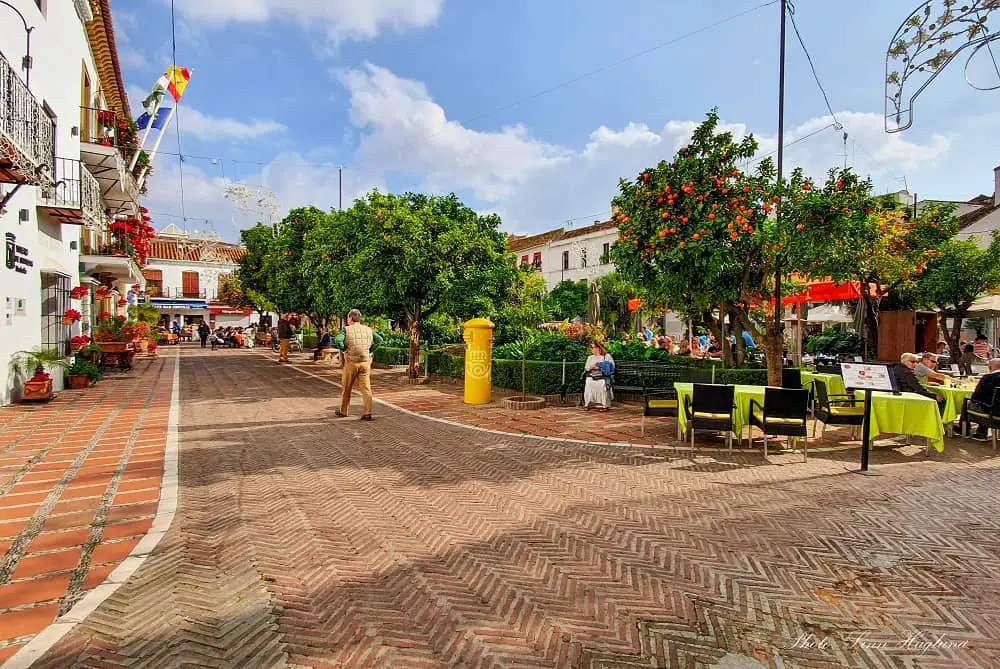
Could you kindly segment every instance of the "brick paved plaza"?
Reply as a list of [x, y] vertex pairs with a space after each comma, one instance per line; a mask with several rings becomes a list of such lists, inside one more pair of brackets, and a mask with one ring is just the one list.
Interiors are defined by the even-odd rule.
[[[334, 419], [336, 370], [300, 359], [293, 365], [277, 365], [270, 352], [184, 348], [137, 361], [136, 370], [84, 391], [63, 392], [50, 406], [0, 409], [0, 522], [5, 558], [0, 569], [0, 651], [12, 666], [26, 666], [32, 645], [45, 651], [34, 667], [720, 667], [994, 667], [1000, 665], [1000, 526], [996, 510], [1000, 468], [988, 445], [949, 439], [944, 453], [925, 457], [920, 447], [881, 447], [872, 458], [877, 477], [856, 476], [858, 448], [829, 441], [811, 448], [806, 464], [797, 452], [764, 459], [758, 450], [728, 453], [706, 440], [696, 452], [673, 448], [590, 444], [499, 434], [510, 431], [609, 442], [636, 441], [637, 406], [594, 417], [572, 407], [547, 409], [526, 423], [494, 407], [465, 409], [452, 385], [402, 386], [393, 372], [379, 372], [376, 387], [382, 398], [438, 421], [378, 405], [373, 423]], [[119, 588], [113, 581], [93, 590], [137, 545], [158, 510], [175, 356], [180, 354], [179, 500], [174, 520], [150, 555]], [[77, 624], [70, 607], [103, 588], [111, 595]], [[666, 419], [651, 429], [649, 443], [673, 442], [674, 424]], [[56, 629], [66, 634], [48, 649], [41, 644]], [[475, 424], [494, 432], [444, 424], [445, 419]], [[61, 626], [42, 629], [67, 610]]]

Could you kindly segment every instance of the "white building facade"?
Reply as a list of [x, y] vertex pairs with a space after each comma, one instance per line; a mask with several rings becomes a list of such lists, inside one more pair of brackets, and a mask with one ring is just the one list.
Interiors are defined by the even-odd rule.
[[[508, 241], [508, 249], [516, 258], [518, 265], [534, 265], [545, 279], [546, 289], [550, 291], [563, 281], [576, 281], [585, 280], [589, 283], [616, 270], [610, 258], [610, 251], [618, 236], [618, 226], [612, 221], [595, 221], [592, 225], [568, 230], [560, 228], [536, 235], [525, 237], [511, 237]], [[666, 334], [679, 335], [684, 332], [685, 324], [669, 314], [660, 325]]]
[[[127, 248], [113, 239], [107, 227], [113, 219], [139, 217], [138, 193], [133, 176], [127, 170], [118, 122], [129, 123], [128, 106], [118, 61], [108, 0], [10, 0], [10, 6], [0, 4], [0, 231], [5, 241], [5, 264], [0, 269], [0, 299], [3, 309], [0, 339], [0, 368], [6, 381], [0, 387], [0, 405], [17, 399], [21, 380], [7, 374], [9, 360], [20, 351], [42, 348], [54, 349], [68, 356], [71, 336], [89, 332], [95, 314], [105, 310], [121, 313], [142, 282], [141, 271]], [[63, 317], [70, 308], [83, 314], [82, 320], [67, 324]], [[73, 300], [73, 289], [81, 285], [90, 288], [85, 297]], [[55, 388], [61, 388], [61, 374], [52, 374]], [[27, 51], [27, 27], [30, 31], [30, 55]]]
[[141, 297], [159, 310], [165, 323], [179, 322], [184, 326], [193, 326], [205, 321], [212, 327], [246, 327], [259, 320], [259, 315], [249, 309], [233, 307], [220, 302], [220, 289], [225, 280], [236, 271], [244, 251], [241, 247], [213, 239], [189, 236], [174, 226], [169, 226], [158, 234], [151, 246], [150, 257], [144, 270], [145, 290]]

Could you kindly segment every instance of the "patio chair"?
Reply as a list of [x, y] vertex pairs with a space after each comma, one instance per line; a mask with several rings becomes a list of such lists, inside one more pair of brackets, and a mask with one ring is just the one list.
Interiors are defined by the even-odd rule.
[[987, 413], [973, 408], [968, 397], [964, 399], [960, 418], [961, 434], [965, 436], [971, 435], [971, 426], [973, 422], [986, 424], [991, 434], [992, 451], [997, 452], [998, 436], [998, 430], [1000, 430], [1000, 388], [994, 391], [991, 404]]
[[644, 395], [644, 410], [641, 425], [641, 435], [645, 436], [645, 419], [647, 416], [656, 417], [672, 417], [677, 419], [677, 437], [679, 442], [681, 439], [679, 416], [679, 402], [676, 389], [670, 389], [661, 391], [653, 391], [649, 392]]
[[[803, 441], [803, 451], [804, 461], [807, 457], [807, 444], [808, 391], [800, 389], [778, 388], [765, 388], [764, 405], [759, 404], [755, 399], [751, 399], [749, 421], [751, 427], [756, 426], [763, 431], [763, 439], [764, 457], [767, 457], [768, 436], [802, 437]], [[753, 440], [751, 431], [750, 444], [752, 448]]]
[[691, 445], [694, 449], [694, 438], [696, 430], [719, 432], [725, 432], [727, 449], [732, 450], [733, 422], [733, 412], [735, 408], [735, 387], [727, 385], [695, 384], [691, 397], [685, 397], [685, 404], [684, 409], [691, 438]]
[[801, 369], [795, 368], [782, 368], [782, 379], [781, 384], [782, 388], [791, 389], [803, 389]]
[[[846, 425], [851, 426], [851, 435], [853, 439], [854, 428], [862, 425], [864, 420], [864, 403], [850, 395], [828, 394], [825, 381], [817, 378], [813, 384], [815, 392], [815, 416], [816, 422], [822, 422], [823, 428], [820, 435], [821, 439], [827, 425]], [[814, 421], [813, 432], [815, 438], [816, 424]]]

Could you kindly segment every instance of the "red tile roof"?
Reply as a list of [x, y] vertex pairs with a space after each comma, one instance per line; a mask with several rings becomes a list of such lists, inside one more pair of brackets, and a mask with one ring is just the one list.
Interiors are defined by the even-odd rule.
[[191, 262], [211, 262], [236, 264], [245, 254], [245, 249], [236, 245], [219, 242], [214, 243], [206, 242], [200, 245], [182, 244], [181, 240], [168, 237], [157, 237], [152, 240], [149, 259], [158, 259]]
[[617, 224], [611, 220], [600, 222], [582, 228], [578, 228], [567, 232], [562, 236], [562, 239], [566, 239], [573, 238], [609, 229], [616, 228]]
[[552, 241], [559, 239], [563, 236], [564, 232], [563, 228], [525, 237], [508, 236], [508, 251], [515, 252], [538, 246], [542, 246]]

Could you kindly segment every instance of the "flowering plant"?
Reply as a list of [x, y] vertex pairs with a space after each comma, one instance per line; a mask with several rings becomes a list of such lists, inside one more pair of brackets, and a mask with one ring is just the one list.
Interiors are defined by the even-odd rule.
[[71, 344], [86, 344], [90, 343], [90, 337], [86, 335], [79, 335], [71, 338]]
[[100, 299], [106, 298], [112, 293], [111, 288], [102, 285], [97, 288], [95, 292], [95, 296]]
[[71, 291], [71, 299], [79, 300], [86, 296], [89, 292], [89, 287], [81, 285], [74, 287]]
[[64, 312], [62, 319], [63, 323], [67, 325], [78, 321], [82, 318], [82, 314], [78, 311], [74, 309], [69, 309]]
[[98, 320], [109, 319], [113, 316], [111, 313], [107, 311], [101, 311], [98, 317], [100, 319]]
[[127, 301], [124, 297], [119, 299], [118, 304], [120, 306], [125, 306], [127, 305]]

